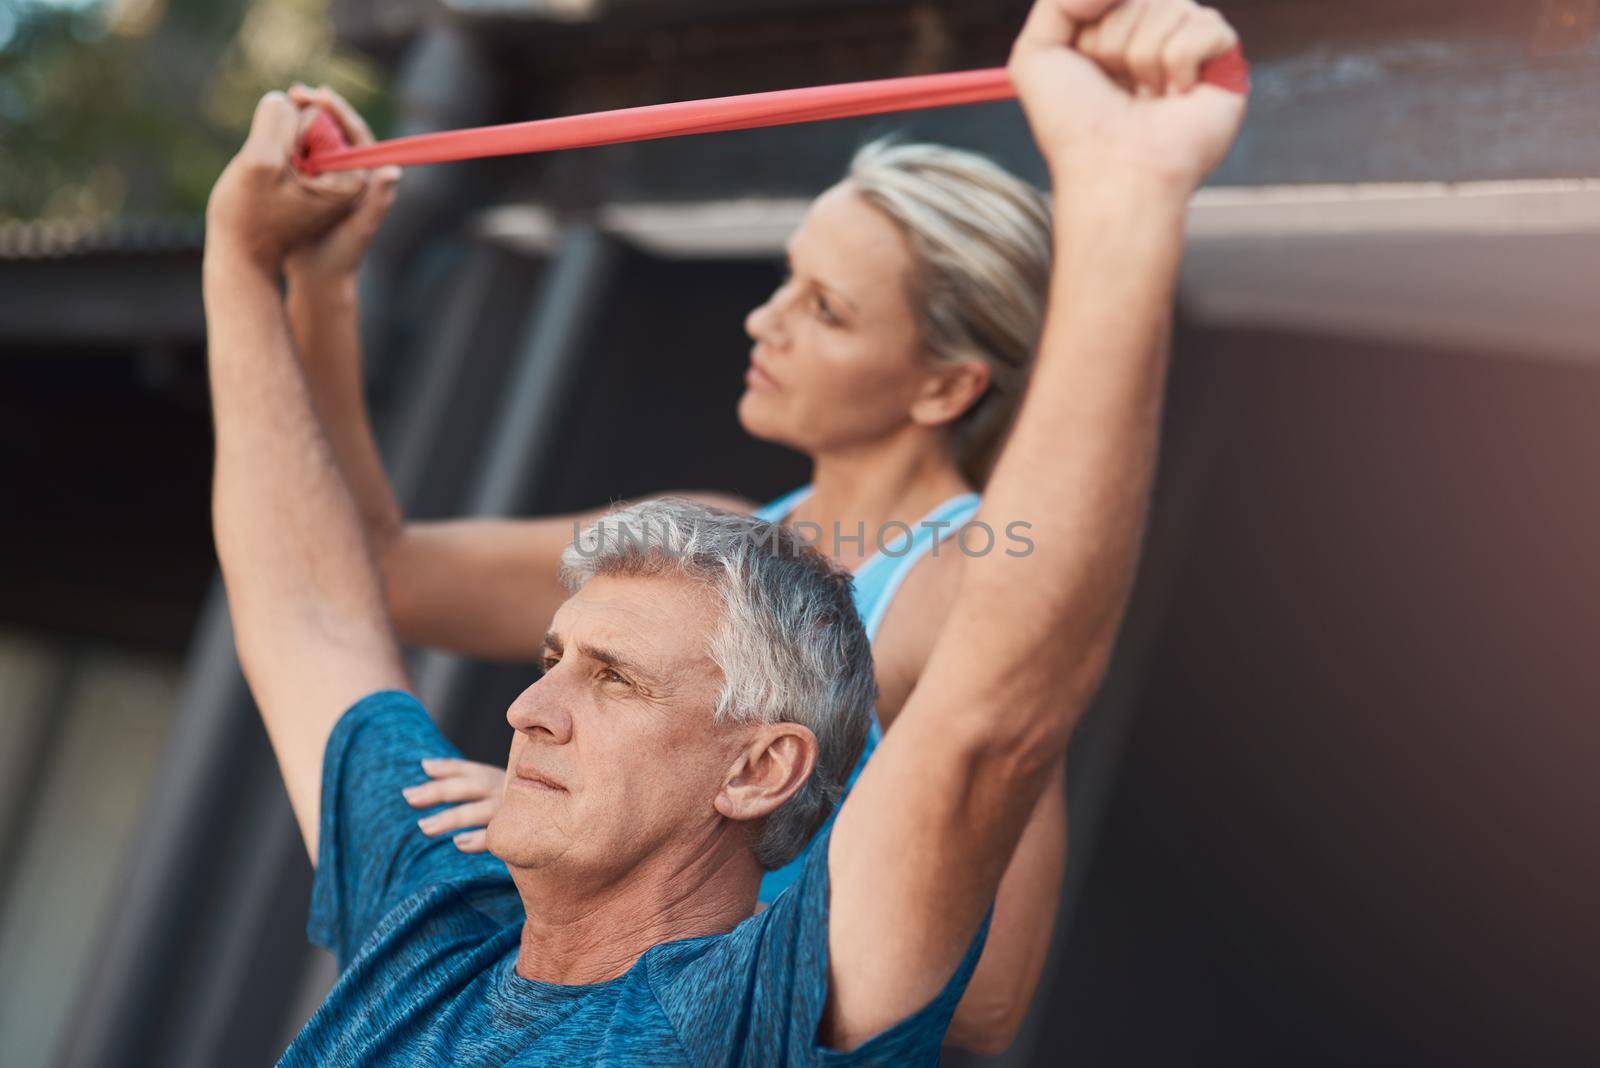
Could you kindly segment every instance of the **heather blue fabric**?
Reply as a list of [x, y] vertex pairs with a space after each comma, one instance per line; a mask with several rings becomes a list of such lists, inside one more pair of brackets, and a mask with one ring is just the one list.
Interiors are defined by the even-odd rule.
[[605, 1065], [662, 1068], [681, 1065], [910, 1065], [936, 1063], [941, 1040], [982, 947], [982, 929], [946, 988], [926, 1008], [847, 1055], [821, 1049], [815, 1040], [827, 990], [828, 877], [825, 848], [815, 848], [800, 877], [771, 907], [725, 934], [653, 946], [624, 976], [594, 985], [562, 986], [525, 980], [514, 973], [524, 911], [505, 866], [488, 854], [463, 855], [449, 841], [423, 836], [400, 790], [423, 780], [421, 758], [458, 755], [409, 693], [385, 692], [366, 697], [344, 714], [331, 735], [324, 758], [318, 861], [308, 934], [336, 954], [341, 972], [337, 985], [279, 1062], [289, 1066], [390, 1065]]
[[[923, 556], [974, 518], [981, 502], [977, 493], [964, 493], [944, 501], [920, 520], [907, 538], [902, 531], [887, 539], [883, 549], [873, 554], [852, 573], [853, 599], [870, 641], [875, 640], [877, 631], [902, 583]], [[766, 873], [759, 891], [759, 901], [769, 904], [801, 875], [809, 855], [823, 835], [820, 831], [801, 854], [785, 867]], [[753, 517], [775, 523], [784, 521], [799, 503], [809, 497], [813, 489], [809, 483], [755, 510]], [[852, 788], [882, 738], [882, 730], [875, 713], [861, 756], [846, 782], [845, 794]], [[868, 545], [877, 540], [873, 534], [867, 534]]]

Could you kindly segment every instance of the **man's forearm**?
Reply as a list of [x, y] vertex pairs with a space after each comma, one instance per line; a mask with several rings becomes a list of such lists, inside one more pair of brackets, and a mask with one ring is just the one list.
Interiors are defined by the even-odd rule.
[[310, 676], [341, 675], [353, 695], [405, 681], [362, 524], [314, 411], [273, 278], [221, 249], [207, 248], [203, 275], [216, 445], [213, 522], [240, 655], [261, 703], [262, 687], [305, 686]]
[[240, 657], [277, 754], [302, 832], [314, 858], [322, 748], [339, 713], [359, 696], [407, 684], [360, 521], [314, 413], [272, 276], [223, 249], [208, 248], [203, 273], [216, 444], [213, 514], [216, 540]]
[[1133, 571], [1155, 458], [1170, 305], [1183, 234], [1185, 200], [1159, 184], [1145, 189], [1132, 182], [1064, 191], [1057, 198], [1056, 254], [1046, 329], [1024, 406], [985, 492], [978, 519], [998, 531], [1019, 520], [1032, 523], [1033, 550], [1020, 558], [998, 549], [965, 562], [959, 593], [922, 678], [838, 814], [830, 845], [832, 982], [835, 994], [826, 1034], [847, 1048], [883, 1028], [888, 1006], [925, 1005], [933, 989], [906, 960], [938, 962], [933, 974], [947, 974], [989, 904], [1107, 659]]
[[336, 467], [331, 447], [312, 408], [306, 381], [295, 358], [280, 299], [272, 278], [230, 259], [227, 253], [208, 251], [203, 275], [217, 453], [214, 507], [219, 556], [230, 579], [230, 596], [287, 610], [382, 624], [381, 601], [366, 542], [348, 490]]
[[353, 496], [373, 550], [380, 556], [402, 531], [404, 521], [377, 447], [364, 394], [356, 280], [354, 276], [321, 282], [291, 275], [285, 300], [291, 330], [317, 412], [339, 466]]

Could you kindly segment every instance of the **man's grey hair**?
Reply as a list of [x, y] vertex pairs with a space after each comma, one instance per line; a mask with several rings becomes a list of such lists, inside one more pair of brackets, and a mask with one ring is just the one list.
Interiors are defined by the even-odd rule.
[[716, 594], [724, 609], [707, 651], [724, 675], [715, 713], [720, 718], [756, 723], [793, 722], [809, 728], [818, 741], [817, 765], [808, 780], [787, 802], [767, 818], [753, 845], [758, 862], [769, 871], [793, 861], [835, 808], [864, 746], [877, 696], [870, 645], [855, 606], [850, 576], [785, 526], [668, 497], [616, 509], [578, 533], [561, 558], [561, 582], [572, 593], [596, 576], [648, 576], [675, 574], [703, 583]]

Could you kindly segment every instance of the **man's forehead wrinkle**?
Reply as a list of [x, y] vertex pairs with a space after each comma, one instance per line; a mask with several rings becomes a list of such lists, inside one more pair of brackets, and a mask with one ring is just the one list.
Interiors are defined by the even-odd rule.
[[[604, 654], [595, 658], [625, 661], [665, 683], [692, 674], [697, 675], [714, 666], [704, 625], [708, 616], [699, 603], [707, 592], [700, 584], [647, 577], [599, 577], [592, 579], [561, 607], [549, 636], [589, 655]], [[686, 625], [686, 609], [697, 625]]]

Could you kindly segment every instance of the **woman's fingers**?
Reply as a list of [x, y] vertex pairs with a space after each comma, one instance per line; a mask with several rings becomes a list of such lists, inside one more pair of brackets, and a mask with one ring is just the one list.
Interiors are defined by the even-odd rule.
[[437, 836], [457, 831], [463, 832], [454, 835], [453, 842], [462, 852], [484, 852], [487, 848], [486, 834], [483, 829], [498, 809], [505, 771], [497, 766], [450, 758], [430, 758], [421, 761], [423, 769], [430, 777], [430, 781], [404, 789], [403, 795], [412, 807], [423, 808], [444, 804], [455, 806], [419, 819], [418, 826], [428, 836]]
[[435, 836], [459, 830], [484, 827], [499, 807], [492, 801], [484, 800], [449, 808], [419, 820], [417, 825], [426, 835]]
[[504, 781], [504, 768], [453, 758], [429, 758], [421, 761], [422, 768], [429, 777], [429, 781], [405, 788], [402, 792], [408, 803], [417, 808], [425, 808], [440, 804], [451, 804], [484, 800], [497, 800]]
[[424, 771], [433, 778], [467, 773], [475, 765], [471, 762], [465, 760], [452, 758], [425, 758], [421, 762]]
[[460, 851], [467, 853], [479, 853], [487, 851], [487, 833], [482, 828], [463, 832], [454, 836], [453, 843]]
[[452, 804], [484, 800], [496, 794], [495, 788], [478, 779], [458, 776], [451, 776], [415, 785], [402, 791], [407, 802], [414, 808], [426, 808], [441, 804]]

